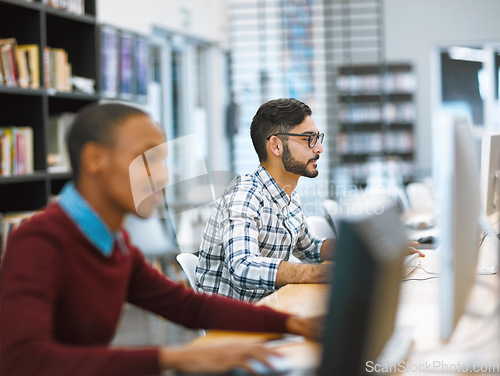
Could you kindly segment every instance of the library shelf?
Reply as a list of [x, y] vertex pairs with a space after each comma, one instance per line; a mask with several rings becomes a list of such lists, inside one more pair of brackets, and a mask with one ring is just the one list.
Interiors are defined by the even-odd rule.
[[[48, 155], [49, 151], [50, 131], [49, 122], [52, 117], [67, 113], [75, 113], [85, 106], [99, 101], [100, 82], [98, 28], [96, 17], [96, 0], [83, 0], [84, 14], [77, 14], [69, 10], [51, 8], [42, 0], [30, 2], [19, 0], [0, 0], [0, 34], [4, 39], [15, 39], [17, 45], [36, 46], [37, 56], [33, 61], [28, 61], [30, 88], [22, 88], [20, 80], [15, 84], [0, 79], [0, 102], [3, 109], [0, 113], [0, 128], [4, 130], [25, 127], [32, 128], [32, 144], [33, 172], [20, 174], [10, 171], [6, 174], [2, 166], [0, 178], [0, 213], [38, 210], [45, 206], [53, 196], [58, 194], [63, 186], [72, 176], [71, 172], [49, 173]], [[69, 89], [65, 92], [55, 89], [51, 82], [52, 78], [46, 68], [50, 66], [44, 52], [48, 48], [62, 50], [67, 56], [68, 69], [66, 79], [76, 76], [93, 80], [96, 94], [87, 94], [74, 91], [70, 81]], [[52, 72], [53, 76], [61, 74], [55, 66]]]

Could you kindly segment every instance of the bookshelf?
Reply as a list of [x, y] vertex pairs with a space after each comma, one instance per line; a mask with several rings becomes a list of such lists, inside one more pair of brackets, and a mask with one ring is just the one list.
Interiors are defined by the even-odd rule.
[[415, 119], [414, 95], [416, 82], [412, 66], [408, 64], [375, 64], [371, 65], [361, 65], [339, 66], [336, 84], [338, 107], [337, 115], [338, 131], [336, 137], [336, 166], [337, 176], [341, 175], [354, 185], [365, 186], [370, 172], [369, 164], [375, 161], [384, 164], [389, 161], [396, 163], [399, 171], [402, 175], [404, 184], [410, 182], [414, 177], [414, 134], [413, 130]]
[[[33, 173], [15, 173], [0, 176], [0, 213], [4, 213], [36, 210], [46, 205], [51, 196], [58, 194], [63, 186], [71, 177], [71, 172], [50, 172], [48, 166], [49, 141], [51, 134], [49, 119], [60, 114], [76, 112], [84, 106], [99, 100], [100, 96], [92, 92], [82, 91], [71, 85], [64, 90], [50, 84], [48, 74], [57, 75], [61, 73], [54, 67], [46, 73], [49, 61], [43, 52], [48, 48], [63, 50], [69, 64], [65, 79], [75, 76], [92, 83], [96, 93], [99, 93], [99, 48], [97, 35], [96, 6], [95, 0], [87, 0], [60, 2], [44, 0], [35, 1], [11, 0], [0, 0], [0, 39], [14, 38], [18, 45], [38, 45], [37, 60], [39, 72], [39, 85], [22, 86], [0, 82], [0, 100], [2, 110], [0, 116], [0, 127], [32, 127], [33, 149]], [[30, 81], [35, 68], [29, 63]]]
[[143, 104], [147, 103], [148, 87], [149, 43], [147, 35], [141, 34], [109, 25], [104, 24], [99, 27], [100, 38], [101, 62], [100, 60], [101, 72], [101, 96], [105, 99], [118, 100]]

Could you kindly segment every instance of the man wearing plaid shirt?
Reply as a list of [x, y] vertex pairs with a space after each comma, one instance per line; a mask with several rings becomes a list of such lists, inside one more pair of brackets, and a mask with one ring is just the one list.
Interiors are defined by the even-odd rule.
[[[329, 281], [329, 266], [319, 263], [331, 257], [334, 239], [323, 240], [313, 237], [306, 227], [299, 196], [294, 190], [301, 176], [312, 178], [318, 176], [317, 161], [323, 150], [322, 142], [325, 134], [319, 132], [312, 117], [310, 107], [294, 98], [272, 100], [262, 105], [254, 116], [251, 126], [251, 138], [260, 162], [258, 169], [251, 175], [239, 176], [233, 181], [216, 204], [203, 235], [196, 275], [198, 290], [208, 293], [215, 293], [247, 301], [257, 301], [280, 287], [290, 283], [315, 283]], [[299, 264], [287, 262], [292, 254], [304, 262]]]

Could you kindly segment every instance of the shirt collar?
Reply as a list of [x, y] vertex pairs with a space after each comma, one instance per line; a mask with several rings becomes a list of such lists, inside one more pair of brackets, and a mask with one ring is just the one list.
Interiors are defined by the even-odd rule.
[[291, 200], [295, 195], [295, 191], [293, 191], [290, 197], [261, 164], [254, 174], [260, 179], [264, 186], [269, 192], [274, 201], [277, 202], [281, 209], [290, 204]]
[[87, 239], [100, 251], [106, 256], [111, 256], [114, 246], [114, 242], [119, 232], [113, 234], [108, 227], [99, 216], [79, 193], [73, 183], [67, 183], [60, 195], [59, 204], [67, 214], [74, 222]]

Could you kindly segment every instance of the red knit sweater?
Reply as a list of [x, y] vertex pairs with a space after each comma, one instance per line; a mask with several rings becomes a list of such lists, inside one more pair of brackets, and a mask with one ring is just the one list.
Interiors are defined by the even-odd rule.
[[173, 282], [149, 266], [138, 249], [131, 245], [126, 233], [124, 237], [128, 250], [125, 254], [116, 244], [111, 257], [106, 257], [89, 242], [59, 205], [55, 204], [18, 228], [10, 238], [0, 273], [0, 375], [4, 376], [78, 376], [149, 375], [158, 373], [158, 348], [120, 349], [107, 347], [113, 337], [124, 302], [129, 302], [160, 315], [176, 323], [192, 328], [285, 332], [285, 321], [288, 316], [264, 307], [258, 307], [216, 296], [202, 295]]

